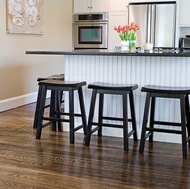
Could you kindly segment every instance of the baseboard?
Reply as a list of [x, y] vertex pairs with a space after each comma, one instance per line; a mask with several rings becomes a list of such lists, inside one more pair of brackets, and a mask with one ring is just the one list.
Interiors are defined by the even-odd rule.
[[[0, 112], [6, 111], [11, 109], [15, 108], [31, 103], [36, 102], [37, 98], [37, 92], [33, 92], [35, 93], [32, 93], [16, 97], [3, 100], [0, 101]], [[47, 99], [50, 95], [48, 92], [47, 97]]]
[[37, 92], [33, 92], [35, 93], [32, 93], [16, 97], [7, 99], [0, 101], [0, 112], [5, 111], [25, 105], [31, 103], [36, 102], [37, 96]]

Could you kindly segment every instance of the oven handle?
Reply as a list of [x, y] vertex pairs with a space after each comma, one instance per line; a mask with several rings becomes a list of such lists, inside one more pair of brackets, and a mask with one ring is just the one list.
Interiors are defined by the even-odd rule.
[[107, 20], [106, 22], [104, 21], [100, 21], [102, 22], [74, 22], [74, 25], [95, 25], [108, 24]]

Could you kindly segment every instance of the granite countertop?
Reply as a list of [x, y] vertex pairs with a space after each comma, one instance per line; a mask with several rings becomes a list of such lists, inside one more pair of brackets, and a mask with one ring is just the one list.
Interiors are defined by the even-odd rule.
[[98, 50], [94, 50], [96, 49], [92, 50], [84, 50], [66, 51], [26, 51], [26, 54], [31, 54], [48, 55], [90, 55], [107, 56], [153, 56], [170, 57], [190, 57], [190, 51], [185, 51], [183, 52], [174, 50], [174, 51], [169, 50], [157, 51], [146, 51], [142, 52], [138, 51], [136, 53], [132, 53], [119, 51]]

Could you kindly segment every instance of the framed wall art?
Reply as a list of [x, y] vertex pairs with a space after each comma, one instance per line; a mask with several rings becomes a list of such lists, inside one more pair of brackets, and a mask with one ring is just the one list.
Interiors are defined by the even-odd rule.
[[30, 34], [43, 34], [44, 30], [44, 0], [6, 0], [6, 9], [7, 15], [6, 13], [7, 21], [6, 19], [7, 24], [6, 29], [7, 33], [11, 33]]

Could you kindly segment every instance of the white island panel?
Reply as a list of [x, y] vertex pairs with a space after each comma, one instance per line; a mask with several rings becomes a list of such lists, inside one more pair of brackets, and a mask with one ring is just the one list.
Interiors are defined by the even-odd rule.
[[[170, 86], [190, 86], [190, 78], [189, 74], [190, 70], [190, 57], [179, 57], [147, 56], [118, 56], [84, 55], [65, 55], [65, 80], [78, 81], [86, 81], [88, 84], [97, 81], [113, 83], [121, 83], [138, 84], [139, 88], [135, 92], [135, 103], [138, 134], [138, 138], [140, 138], [142, 124], [143, 110], [144, 112], [145, 93], [141, 93], [141, 87], [147, 84]], [[161, 120], [180, 121], [179, 106], [178, 100], [168, 99], [161, 99], [157, 101], [156, 118]], [[121, 98], [114, 96], [110, 96], [106, 99], [105, 114], [110, 115], [122, 116], [121, 105]], [[159, 141], [176, 142], [181, 142], [181, 137], [175, 134], [155, 133], [155, 140]], [[103, 128], [103, 135], [123, 137], [122, 129]], [[85, 99], [87, 116], [88, 118], [90, 100], [92, 92], [85, 87], [84, 94]]]

